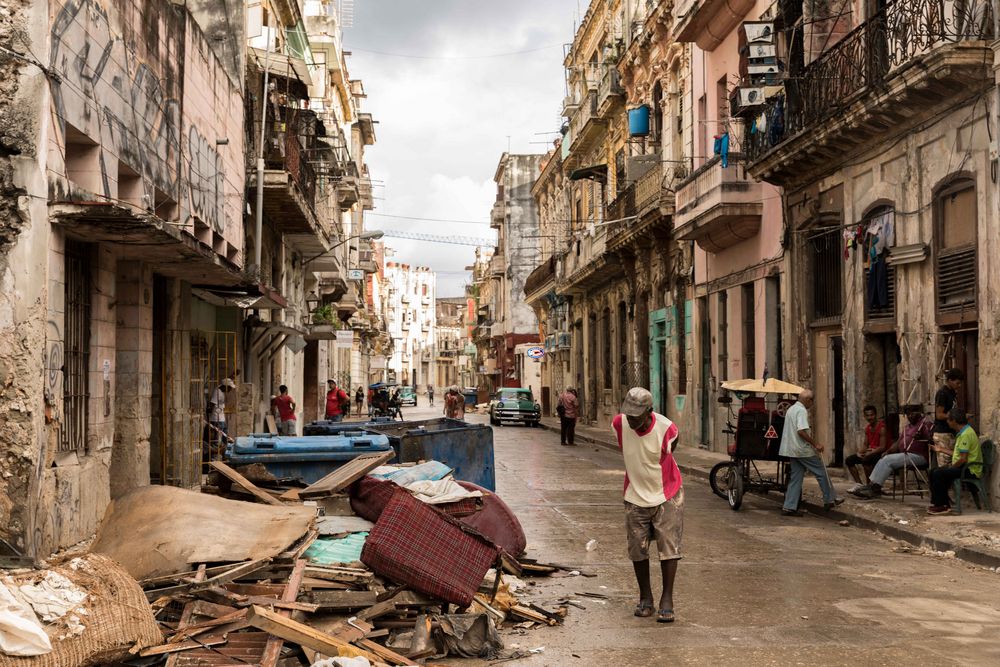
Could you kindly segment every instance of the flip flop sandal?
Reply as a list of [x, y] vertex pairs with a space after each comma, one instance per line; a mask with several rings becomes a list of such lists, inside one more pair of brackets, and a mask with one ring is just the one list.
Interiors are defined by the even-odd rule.
[[657, 619], [656, 619], [658, 623], [671, 623], [675, 621], [674, 609], [660, 609], [657, 614]]
[[653, 615], [653, 604], [650, 602], [642, 602], [635, 607], [634, 614], [637, 617], [648, 617]]

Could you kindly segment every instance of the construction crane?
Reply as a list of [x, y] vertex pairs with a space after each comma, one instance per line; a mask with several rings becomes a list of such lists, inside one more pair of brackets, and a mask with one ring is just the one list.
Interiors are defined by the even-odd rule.
[[442, 236], [415, 232], [411, 232], [395, 230], [384, 230], [384, 237], [396, 238], [436, 243], [452, 244], [479, 247], [493, 247], [497, 244], [495, 239], [491, 239], [460, 236]]

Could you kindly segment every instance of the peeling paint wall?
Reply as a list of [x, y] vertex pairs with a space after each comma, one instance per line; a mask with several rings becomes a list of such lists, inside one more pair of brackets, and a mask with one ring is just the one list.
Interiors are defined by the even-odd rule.
[[508, 214], [504, 223], [502, 252], [507, 264], [507, 278], [504, 291], [506, 295], [503, 311], [504, 333], [537, 335], [538, 327], [534, 310], [524, 299], [524, 284], [531, 272], [541, 261], [539, 221], [536, 203], [531, 193], [532, 187], [538, 177], [542, 155], [505, 155], [506, 163], [503, 174], [503, 185]]

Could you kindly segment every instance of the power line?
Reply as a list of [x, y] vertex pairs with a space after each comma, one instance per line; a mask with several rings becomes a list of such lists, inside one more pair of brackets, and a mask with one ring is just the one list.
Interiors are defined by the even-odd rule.
[[456, 61], [479, 60], [529, 54], [563, 46], [560, 44], [556, 44], [523, 50], [500, 53], [463, 56], [437, 56], [417, 54], [405, 54], [388, 52], [352, 47], [351, 51], [391, 57], [425, 60]]
[[421, 217], [409, 216], [372, 212], [368, 212], [367, 215], [408, 220], [428, 222], [440, 222], [466, 224], [474, 224], [489, 225], [490, 221], [465, 220], [457, 219], [445, 219]]
[[384, 236], [387, 237], [435, 243], [449, 244], [479, 247], [492, 247], [496, 245], [496, 241], [492, 239], [458, 236], [442, 236], [412, 232], [408, 232], [396, 230], [384, 230]]

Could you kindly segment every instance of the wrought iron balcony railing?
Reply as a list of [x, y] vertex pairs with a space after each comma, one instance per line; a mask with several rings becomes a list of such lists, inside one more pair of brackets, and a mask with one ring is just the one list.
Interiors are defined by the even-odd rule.
[[790, 76], [785, 82], [785, 94], [769, 100], [761, 111], [767, 123], [762, 131], [758, 131], [754, 118], [747, 119], [745, 150], [752, 163], [786, 139], [831, 118], [864, 95], [876, 92], [901, 68], [945, 45], [971, 41], [990, 40], [994, 37], [993, 16], [993, 0], [895, 0], [850, 32], [806, 67], [800, 76]]

